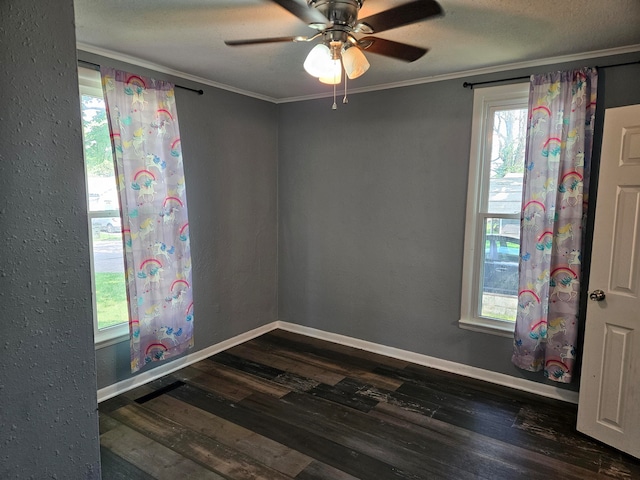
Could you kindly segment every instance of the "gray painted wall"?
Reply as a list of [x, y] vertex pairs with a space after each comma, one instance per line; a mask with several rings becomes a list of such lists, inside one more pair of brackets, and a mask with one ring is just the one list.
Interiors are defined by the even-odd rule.
[[[462, 87], [463, 79], [354, 95], [347, 106], [341, 104], [332, 112], [330, 99], [285, 104], [280, 107], [279, 213], [279, 319], [513, 376], [543, 381], [542, 375], [519, 371], [510, 363], [512, 339], [460, 329], [457, 323], [460, 313], [461, 279], [473, 92]], [[639, 66], [606, 69], [599, 93], [604, 107], [640, 101], [634, 90]], [[467, 80], [474, 81], [529, 75], [535, 71], [523, 70]], [[572, 65], [554, 65], [534, 70], [539, 72], [590, 65], [583, 62]], [[591, 63], [600, 65], [638, 58], [630, 57], [599, 59]], [[577, 391], [577, 383], [567, 387]], [[598, 128], [602, 126], [602, 108]]]
[[0, 3], [0, 185], [0, 311], [3, 335], [0, 365], [0, 478], [57, 478], [71, 479], [100, 478], [95, 363], [91, 321], [91, 300], [88, 241], [77, 79], [73, 4], [72, 0], [45, 2], [35, 0], [5, 1]]
[[[192, 353], [273, 321], [277, 319], [277, 105], [188, 81], [79, 51], [79, 59], [153, 77], [167, 79], [177, 84], [204, 90], [204, 95], [176, 88], [176, 102], [180, 125], [190, 223], [190, 235], [193, 269], [195, 346]], [[130, 377], [129, 346], [128, 341], [96, 350], [99, 389]]]

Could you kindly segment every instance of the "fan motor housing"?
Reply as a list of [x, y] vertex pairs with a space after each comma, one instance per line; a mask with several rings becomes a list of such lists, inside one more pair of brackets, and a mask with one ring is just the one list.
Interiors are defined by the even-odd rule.
[[351, 28], [353, 28], [357, 21], [358, 12], [365, 0], [307, 0], [308, 6], [315, 8], [323, 14], [329, 20], [335, 25], [344, 26]]

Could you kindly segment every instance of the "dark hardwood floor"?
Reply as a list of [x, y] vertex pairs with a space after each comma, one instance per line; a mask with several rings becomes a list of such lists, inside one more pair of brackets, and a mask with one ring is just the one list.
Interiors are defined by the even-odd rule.
[[573, 479], [612, 478], [640, 479], [640, 462], [576, 432], [576, 406], [547, 399], [320, 340], [277, 330], [100, 404], [100, 424], [103, 479], [265, 479], [332, 480], [439, 479]]

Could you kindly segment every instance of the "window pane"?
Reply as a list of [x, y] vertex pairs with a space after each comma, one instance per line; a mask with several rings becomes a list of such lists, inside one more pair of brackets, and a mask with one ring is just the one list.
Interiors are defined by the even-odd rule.
[[124, 271], [123, 246], [121, 232], [121, 223], [119, 217], [105, 217], [91, 219], [93, 238], [93, 261], [98, 329], [102, 329], [128, 321], [128, 312]]
[[95, 315], [98, 331], [128, 322], [128, 312], [123, 253], [122, 226], [119, 214], [119, 205], [112, 150], [104, 102], [101, 92], [99, 72], [83, 69], [79, 75], [81, 87], [81, 105], [85, 166], [87, 182], [88, 203], [91, 234], [91, 245], [93, 261], [93, 278], [95, 290]]
[[517, 305], [519, 254], [519, 221], [515, 219], [489, 218], [485, 220], [484, 248], [482, 261], [483, 273], [481, 284], [481, 316], [504, 320], [515, 321]]
[[490, 172], [488, 195], [488, 213], [519, 213], [522, 197], [522, 185], [524, 169], [525, 135], [526, 129], [527, 109], [512, 109], [508, 110], [495, 110], [493, 114]]
[[87, 180], [89, 195], [89, 212], [108, 212], [119, 211], [119, 202], [116, 189], [115, 177], [112, 175], [105, 177], [88, 177]]
[[85, 162], [87, 174], [87, 185], [89, 200], [89, 212], [110, 211], [119, 210], [114, 170], [112, 150], [109, 134], [104, 101], [102, 98], [90, 95], [81, 95]]

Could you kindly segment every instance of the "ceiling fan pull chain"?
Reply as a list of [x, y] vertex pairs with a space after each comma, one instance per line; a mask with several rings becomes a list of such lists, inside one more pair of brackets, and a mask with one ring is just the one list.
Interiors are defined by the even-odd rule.
[[344, 104], [348, 104], [347, 91], [347, 81], [348, 75], [345, 74], [345, 82], [344, 97], [342, 103]]
[[334, 82], [333, 87], [333, 101], [332, 110], [336, 110], [337, 109], [336, 96], [336, 85]]

